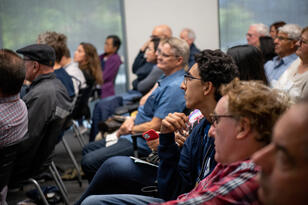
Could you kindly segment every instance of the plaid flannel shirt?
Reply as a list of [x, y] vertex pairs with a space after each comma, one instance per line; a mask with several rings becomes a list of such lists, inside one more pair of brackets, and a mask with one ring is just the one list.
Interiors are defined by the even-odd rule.
[[200, 182], [191, 192], [184, 194], [180, 195], [177, 200], [175, 200], [163, 203], [163, 204], [167, 205], [176, 204], [209, 204], [217, 205], [224, 204], [260, 204], [257, 198], [257, 194], [258, 184], [255, 179], [258, 170], [255, 165], [249, 160], [237, 162], [227, 165], [218, 164], [210, 175]]
[[26, 106], [24, 102], [19, 98], [19, 94], [4, 98], [0, 98], [0, 148], [6, 146], [7, 146], [22, 139], [26, 134], [28, 130], [28, 115]]

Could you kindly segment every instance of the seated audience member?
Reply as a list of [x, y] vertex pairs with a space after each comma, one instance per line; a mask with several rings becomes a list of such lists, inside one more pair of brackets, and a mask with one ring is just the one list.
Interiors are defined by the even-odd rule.
[[271, 144], [255, 153], [252, 158], [255, 163], [260, 166], [261, 170], [258, 175], [258, 181], [260, 185], [258, 193], [259, 197], [263, 204], [278, 205], [301, 204], [308, 204], [307, 186], [308, 180], [307, 176], [308, 168], [308, 157], [307, 153], [308, 147], [308, 100], [307, 96], [297, 104], [292, 106], [278, 121], [275, 125]]
[[[185, 106], [184, 92], [180, 89], [180, 85], [183, 80], [184, 74], [184, 68], [187, 64], [189, 56], [189, 49], [187, 44], [185, 41], [175, 38], [169, 38], [161, 42], [157, 52], [158, 56], [157, 65], [165, 74], [160, 78], [156, 87], [148, 98], [144, 105], [139, 106], [137, 116], [127, 118], [115, 135], [119, 138], [118, 142], [110, 146], [106, 147], [106, 142], [104, 139], [99, 141], [93, 142], [88, 145], [83, 149], [82, 168], [86, 175], [91, 179], [97, 170], [105, 160], [113, 156], [128, 156], [133, 154], [133, 146], [131, 136], [132, 133], [137, 133], [144, 132], [150, 129], [159, 130], [163, 118], [171, 112], [180, 112], [184, 110]], [[140, 154], [144, 156], [149, 154], [151, 150], [148, 147], [144, 139], [138, 138], [137, 142]]]
[[79, 92], [79, 90], [85, 88], [86, 86], [86, 81], [84, 76], [82, 72], [79, 68], [77, 63], [73, 62], [70, 56], [70, 52], [67, 45], [67, 38], [64, 34], [55, 32], [47, 31], [47, 32], [39, 34], [37, 39], [37, 43], [41, 44], [45, 44], [56, 43], [56, 41], [59, 46], [61, 46], [61, 53], [62, 57], [59, 63], [72, 78], [72, 79], [74, 86], [75, 96], [78, 96]]
[[[231, 58], [219, 50], [205, 50], [196, 55], [196, 63], [185, 75], [181, 87], [185, 92], [186, 107], [190, 109], [199, 109], [207, 119], [202, 119], [199, 124], [194, 127], [191, 133], [185, 142], [182, 149], [176, 143], [180, 140], [172, 134], [164, 136], [160, 138], [160, 150], [159, 155], [161, 159], [159, 166], [159, 190], [161, 197], [167, 200], [174, 199], [179, 195], [192, 189], [198, 180], [201, 180], [209, 174], [216, 164], [214, 157], [215, 152], [214, 149], [213, 139], [208, 137], [208, 131], [211, 125], [208, 120], [215, 107], [217, 102], [221, 96], [218, 91], [219, 87], [223, 84], [229, 83], [234, 77], [238, 76], [238, 70]], [[141, 188], [147, 186], [153, 186], [157, 177], [157, 168], [152, 166], [148, 166], [141, 164], [136, 164], [131, 158], [122, 156], [113, 157], [104, 162], [94, 177], [86, 191], [81, 198], [76, 204], [80, 204], [88, 195], [102, 194], [121, 193], [142, 194]], [[181, 113], [174, 113], [167, 116], [164, 120], [167, 122], [171, 122], [175, 120], [181, 122], [186, 121], [185, 115]]]
[[275, 47], [275, 52], [276, 52], [278, 56], [274, 57], [273, 60], [269, 61], [264, 65], [265, 69], [266, 75], [270, 83], [274, 80], [278, 80], [280, 77], [296, 58], [297, 57], [295, 53], [297, 49], [296, 43], [300, 37], [301, 29], [298, 25], [292, 24], [286, 24], [285, 26], [281, 27], [278, 29], [279, 31], [277, 36], [274, 41]]
[[231, 56], [234, 60], [236, 64], [238, 67], [240, 75], [240, 80], [260, 80], [264, 82], [264, 84], [268, 85], [268, 82], [266, 77], [265, 74], [263, 62], [263, 58], [262, 54], [260, 50], [253, 46], [249, 45], [238, 45], [240, 46], [235, 46], [230, 48], [227, 50], [227, 54]]
[[[145, 42], [141, 48], [140, 48], [139, 52], [136, 57], [134, 61], [132, 66], [132, 70], [134, 74], [137, 74], [137, 71], [147, 62], [145, 56], [145, 52], [152, 38], [156, 37], [161, 39], [168, 38], [172, 37], [172, 31], [170, 27], [167, 25], [163, 24], [161, 25], [155, 26], [152, 32], [152, 34], [149, 40]], [[149, 74], [151, 70], [150, 71], [149, 69], [147, 74]]]
[[278, 28], [279, 28], [285, 25], [286, 23], [283, 21], [277, 21], [279, 22], [274, 22], [274, 23], [270, 25], [270, 36], [273, 38], [271, 39], [275, 39], [278, 33]]
[[192, 67], [195, 63], [195, 54], [199, 53], [201, 51], [195, 46], [194, 42], [196, 37], [194, 31], [188, 28], [184, 28], [181, 32], [180, 34], [180, 38], [186, 41], [190, 47], [190, 51], [189, 64], [188, 62], [189, 67]]
[[[254, 153], [269, 143], [271, 139], [271, 135], [274, 124], [280, 116], [288, 107], [289, 103], [287, 97], [261, 83], [254, 81], [243, 81], [235, 80], [222, 89], [222, 93], [223, 97], [219, 100], [211, 117], [212, 126], [209, 131], [209, 135], [215, 139], [215, 159], [218, 163], [210, 175], [202, 180], [188, 193], [180, 195], [177, 200], [169, 201], [163, 204], [258, 204], [257, 192], [258, 184], [256, 180], [256, 176], [258, 169], [250, 159], [253, 153]], [[83, 205], [96, 204], [138, 204], [161, 203], [165, 200], [156, 198], [137, 195], [121, 194], [113, 195], [90, 196], [84, 200]], [[185, 126], [185, 121], [174, 123], [165, 119], [162, 123], [160, 138], [176, 129]]]
[[54, 136], [51, 140], [49, 136], [59, 135], [62, 130], [62, 128], [58, 122], [63, 122], [66, 117], [68, 116], [72, 109], [72, 103], [67, 91], [62, 82], [55, 76], [53, 68], [56, 58], [54, 49], [45, 44], [33, 44], [17, 50], [16, 52], [22, 54], [24, 57], [24, 63], [26, 70], [26, 78], [31, 84], [28, 92], [23, 98], [24, 101], [28, 109], [28, 113], [29, 125], [28, 124], [29, 137], [27, 140], [27, 147], [31, 146], [31, 149], [27, 150], [27, 156], [32, 160], [28, 167], [22, 167], [33, 171], [38, 171], [42, 163], [52, 151], [58, 139]]
[[40, 36], [41, 41], [48, 45], [54, 49], [56, 55], [56, 59], [53, 67], [54, 69], [54, 73], [56, 76], [63, 84], [66, 88], [70, 97], [73, 99], [77, 99], [74, 97], [78, 97], [75, 94], [74, 86], [72, 78], [65, 70], [60, 63], [66, 51], [66, 47], [64, 43], [64, 37], [67, 38], [63, 35], [60, 35], [55, 32], [51, 33], [51, 32], [47, 34], [45, 34]]
[[115, 95], [114, 85], [117, 73], [118, 73], [119, 68], [122, 63], [120, 57], [117, 53], [120, 47], [121, 43], [121, 42], [118, 36], [114, 35], [111, 35], [106, 38], [104, 46], [104, 52], [103, 54], [99, 56], [101, 64], [101, 68], [103, 73], [103, 83], [101, 86], [101, 98], [106, 98], [106, 97]]
[[277, 82], [273, 82], [273, 87], [286, 91], [294, 101], [298, 101], [301, 98], [306, 95], [308, 95], [308, 59], [308, 27], [305, 27], [301, 33], [301, 37], [297, 43], [297, 47], [296, 54], [298, 57], [282, 75]]
[[274, 41], [271, 37], [267, 36], [263, 36], [259, 38], [260, 46], [261, 47], [259, 47], [262, 53], [264, 60], [264, 64], [268, 61], [273, 59], [273, 58], [278, 55], [275, 52], [275, 48]]
[[83, 42], [81, 42], [74, 54], [74, 61], [78, 63], [79, 67], [83, 73], [85, 77], [87, 86], [92, 88], [97, 84], [99, 85], [103, 83], [103, 76], [99, 58], [96, 49], [92, 44]]
[[250, 25], [249, 29], [246, 35], [246, 37], [248, 44], [253, 46], [258, 47], [260, 46], [259, 39], [262, 36], [268, 36], [269, 34], [268, 27], [265, 25], [261, 23], [257, 23], [259, 24], [254, 24]]
[[[22, 141], [27, 136], [28, 128], [28, 115], [27, 108], [24, 102], [20, 99], [19, 94], [21, 88], [25, 77], [25, 69], [23, 60], [15, 53], [13, 51], [6, 49], [0, 49], [0, 149], [16, 144]], [[6, 181], [2, 181], [0, 191], [0, 204], [6, 204], [7, 185], [5, 183], [3, 188], [2, 185]], [[1, 156], [2, 160], [4, 156]]]
[[130, 90], [127, 92], [116, 96], [103, 99], [96, 103], [94, 109], [92, 119], [91, 129], [90, 133], [89, 142], [94, 141], [95, 137], [99, 131], [98, 126], [99, 122], [106, 121], [109, 117], [113, 115], [116, 109], [117, 108], [123, 105], [127, 105], [132, 103], [136, 97], [139, 98], [144, 95], [152, 88], [159, 78], [164, 72], [156, 66], [157, 62], [157, 57], [155, 53], [158, 47], [160, 39], [154, 37], [149, 44], [146, 53], [146, 58], [147, 62], [142, 66], [143, 68], [137, 71], [139, 74], [150, 69], [151, 69], [150, 75], [149, 73], [147, 77], [142, 76], [142, 80], [138, 78], [133, 81], [133, 90]]

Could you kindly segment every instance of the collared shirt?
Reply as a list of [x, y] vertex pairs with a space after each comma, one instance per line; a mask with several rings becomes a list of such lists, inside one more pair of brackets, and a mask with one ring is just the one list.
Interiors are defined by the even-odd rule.
[[269, 61], [264, 65], [265, 71], [267, 77], [269, 82], [271, 82], [274, 80], [278, 80], [280, 77], [284, 72], [291, 64], [297, 57], [297, 56], [295, 53], [288, 56], [281, 58], [278, 56], [274, 57], [273, 60]]
[[4, 98], [0, 98], [0, 148], [8, 145], [13, 144], [18, 141], [25, 137], [28, 131], [28, 115], [26, 106], [24, 102], [19, 98], [19, 94]]
[[[184, 78], [184, 73], [186, 72], [182, 69], [168, 76], [164, 75], [158, 80], [158, 86], [152, 93], [148, 98], [144, 106], [139, 106], [137, 115], [135, 121], [135, 125], [136, 125], [151, 121], [154, 116], [158, 118], [163, 119], [170, 113], [177, 112], [182, 112], [185, 108], [185, 104], [184, 91], [180, 87], [181, 84]], [[140, 147], [144, 149], [149, 150], [148, 146], [147, 146], [145, 141], [141, 138], [137, 138], [138, 147]], [[125, 138], [132, 142], [131, 135], [124, 135], [120, 138]]]
[[257, 197], [257, 190], [259, 186], [255, 178], [258, 170], [255, 165], [249, 160], [245, 161], [241, 161], [237, 162], [227, 165], [218, 164], [210, 175], [204, 179], [189, 193], [180, 195], [177, 200], [167, 202], [162, 204], [211, 204], [215, 205], [224, 204], [260, 204]]

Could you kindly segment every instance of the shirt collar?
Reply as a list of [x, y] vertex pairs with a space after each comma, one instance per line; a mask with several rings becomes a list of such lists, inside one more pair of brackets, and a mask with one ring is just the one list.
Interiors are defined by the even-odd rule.
[[13, 95], [12, 95], [8, 97], [6, 97], [0, 98], [0, 103], [5, 103], [17, 101], [19, 98], [20, 100], [19, 94], [20, 93]]
[[158, 81], [158, 85], [161, 86], [165, 85], [166, 84], [170, 84], [174, 79], [175, 78], [179, 77], [180, 76], [184, 76], [185, 70], [183, 69], [180, 70], [172, 74], [167, 76], [164, 73], [162, 76]]

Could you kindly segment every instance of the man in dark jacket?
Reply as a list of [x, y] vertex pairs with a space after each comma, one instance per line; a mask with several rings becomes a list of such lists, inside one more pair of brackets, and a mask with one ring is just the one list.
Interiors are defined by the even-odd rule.
[[[17, 50], [17, 53], [23, 54], [24, 58], [24, 62], [26, 69], [26, 78], [31, 84], [28, 92], [23, 98], [28, 110], [29, 122], [28, 126], [29, 138], [26, 143], [28, 148], [25, 153], [25, 160], [21, 160], [24, 164], [27, 160], [28, 173], [32, 174], [38, 171], [43, 162], [44, 162], [51, 153], [56, 143], [61, 132], [64, 121], [70, 112], [72, 107], [71, 98], [70, 98], [66, 89], [59, 79], [58, 80], [53, 72], [53, 67], [55, 60], [55, 54], [54, 49], [49, 46], [42, 44], [33, 44]], [[22, 167], [23, 171], [24, 171], [26, 167]]]

